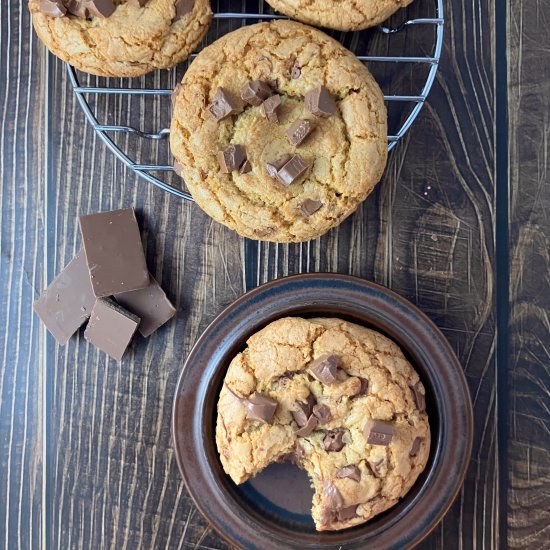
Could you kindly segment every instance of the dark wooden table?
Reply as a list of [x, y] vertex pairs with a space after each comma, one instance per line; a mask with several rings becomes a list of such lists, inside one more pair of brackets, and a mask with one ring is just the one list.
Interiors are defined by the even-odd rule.
[[[550, 146], [550, 2], [511, 1], [497, 0], [447, 0], [446, 33], [441, 68], [426, 107], [405, 140], [392, 153], [384, 179], [375, 192], [345, 225], [309, 245], [250, 245], [203, 214], [195, 205], [180, 201], [138, 179], [108, 152], [86, 123], [67, 82], [64, 66], [48, 55], [32, 32], [25, 1], [5, 0], [0, 3], [1, 212], [0, 323], [0, 548], [227, 548], [192, 505], [177, 470], [170, 438], [170, 414], [176, 380], [185, 354], [212, 317], [251, 286], [282, 275], [308, 270], [350, 273], [385, 284], [420, 306], [442, 328], [465, 368], [475, 409], [474, 451], [463, 491], [441, 525], [421, 544], [421, 548], [550, 548], [550, 293], [548, 289], [550, 269]], [[149, 264], [179, 308], [177, 320], [149, 340], [135, 345], [121, 365], [107, 359], [78, 336], [64, 349], [55, 346], [31, 311], [32, 300], [81, 246], [76, 221], [78, 214], [135, 205], [144, 231]]]

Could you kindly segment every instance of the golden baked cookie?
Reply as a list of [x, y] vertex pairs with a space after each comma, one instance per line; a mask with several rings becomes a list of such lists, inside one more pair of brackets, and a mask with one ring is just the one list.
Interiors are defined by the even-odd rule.
[[305, 0], [266, 0], [276, 10], [302, 22], [337, 30], [348, 31], [355, 31], [378, 25], [387, 19], [399, 9], [410, 4], [413, 0]]
[[225, 36], [199, 53], [174, 92], [174, 109], [171, 127], [171, 149], [177, 163], [176, 167], [199, 206], [214, 219], [246, 237], [278, 242], [300, 242], [318, 237], [350, 215], [372, 190], [382, 175], [387, 159], [387, 118], [383, 94], [365, 66], [339, 43], [318, 30], [295, 22], [280, 20], [243, 27]]
[[[103, 12], [110, 15], [103, 15], [86, 6], [106, 3], [69, 0], [58, 1], [46, 0], [29, 0], [29, 8], [33, 15], [33, 25], [39, 37], [53, 54], [83, 71], [102, 76], [134, 77], [161, 68], [169, 68], [186, 59], [199, 43], [207, 31], [212, 17], [209, 0], [115, 0], [116, 7]], [[70, 7], [74, 4], [81, 6], [80, 17], [73, 15], [79, 11]]]
[[411, 488], [427, 463], [430, 446], [430, 430], [425, 407], [425, 390], [417, 374], [396, 344], [380, 333], [339, 319], [321, 319], [283, 318], [272, 323], [248, 339], [246, 349], [235, 357], [229, 366], [219, 398], [216, 431], [216, 443], [224, 470], [236, 484], [241, 484], [272, 463], [287, 459], [293, 460], [309, 474], [314, 491], [312, 514], [317, 530], [337, 530], [360, 524], [396, 504]]

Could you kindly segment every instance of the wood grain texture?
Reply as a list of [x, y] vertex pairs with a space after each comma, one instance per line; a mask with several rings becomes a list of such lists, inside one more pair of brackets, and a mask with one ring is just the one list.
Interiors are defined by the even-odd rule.
[[[0, 478], [0, 503], [10, 514], [0, 513], [0, 542], [4, 548], [37, 548], [42, 535], [47, 548], [228, 548], [194, 508], [178, 474], [170, 439], [170, 414], [176, 379], [187, 352], [214, 315], [250, 287], [283, 275], [307, 271], [330, 271], [355, 274], [385, 284], [420, 306], [445, 332], [465, 368], [475, 406], [476, 430], [473, 458], [463, 491], [444, 521], [420, 547], [428, 549], [495, 548], [499, 545], [498, 502], [497, 461], [494, 343], [494, 70], [493, 1], [446, 1], [446, 38], [441, 68], [428, 103], [407, 138], [392, 152], [386, 175], [374, 194], [339, 228], [319, 240], [294, 246], [247, 242], [210, 220], [194, 205], [174, 199], [125, 170], [88, 126], [67, 82], [64, 66], [48, 55], [32, 36], [26, 7], [16, 0], [1, 3], [2, 46], [11, 48], [0, 60], [1, 74], [12, 77], [9, 91], [0, 90], [3, 109], [2, 146], [2, 255], [0, 323], [6, 319], [14, 336], [5, 342], [0, 385], [1, 464], [10, 474]], [[45, 337], [30, 309], [35, 294], [68, 262], [80, 246], [77, 215], [126, 206], [137, 208], [150, 268], [179, 308], [177, 319], [147, 340], [138, 337], [122, 363], [109, 360], [78, 336], [62, 349]], [[112, 95], [93, 104], [104, 120], [126, 119], [147, 130], [168, 125], [169, 97], [164, 103], [136, 97], [124, 102]], [[141, 158], [169, 162], [158, 145], [132, 142], [133, 137], [117, 136], [128, 147], [135, 147]], [[144, 85], [170, 87], [176, 82], [173, 73], [163, 72], [142, 79]], [[412, 77], [412, 68], [398, 75], [377, 75], [390, 90]]]
[[0, 2], [0, 9], [0, 108], [2, 124], [0, 131], [0, 205], [0, 326], [2, 330], [0, 348], [0, 549], [39, 548], [41, 541], [41, 518], [43, 485], [42, 466], [42, 423], [41, 392], [43, 376], [38, 360], [43, 339], [40, 324], [32, 315], [31, 308], [36, 289], [43, 285], [43, 252], [45, 221], [42, 214], [44, 199], [43, 175], [44, 171], [43, 153], [45, 144], [40, 129], [44, 111], [44, 94], [40, 77], [46, 57], [31, 33], [25, 11], [17, 2]]
[[512, 0], [509, 9], [509, 87], [510, 215], [512, 222], [510, 230], [510, 381], [510, 415], [508, 519], [508, 542], [510, 548], [550, 548], [550, 352], [549, 343], [550, 321], [550, 296], [548, 292], [550, 277], [550, 222], [547, 214], [550, 201], [550, 38], [547, 25], [550, 20], [550, 2], [542, 1], [535, 4], [519, 0]]

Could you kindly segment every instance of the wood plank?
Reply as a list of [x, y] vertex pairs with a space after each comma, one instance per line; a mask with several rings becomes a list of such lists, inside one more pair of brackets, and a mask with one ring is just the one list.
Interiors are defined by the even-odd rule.
[[[59, 141], [51, 147], [49, 159], [55, 175], [49, 189], [48, 200], [56, 211], [58, 223], [51, 245], [58, 259], [57, 271], [76, 251], [81, 243], [77, 221], [78, 214], [131, 206], [136, 208], [143, 236], [148, 264], [178, 308], [177, 319], [146, 340], [138, 336], [123, 361], [118, 363], [92, 347], [80, 336], [47, 359], [51, 374], [52, 398], [50, 452], [52, 524], [51, 540], [54, 548], [146, 547], [207, 548], [215, 544], [210, 528], [194, 509], [184, 488], [174, 459], [171, 442], [171, 410], [176, 381], [183, 360], [200, 333], [220, 308], [237, 298], [242, 293], [241, 244], [238, 238], [211, 221], [192, 204], [182, 202], [147, 184], [125, 168], [106, 148], [86, 122], [67, 84], [65, 65], [51, 59], [48, 78], [52, 85], [53, 134]], [[123, 107], [117, 96], [102, 98], [96, 107], [102, 116], [121, 116], [120, 109], [127, 108], [144, 123], [146, 109], [152, 109], [151, 125], [161, 124], [159, 110], [137, 96]], [[154, 81], [149, 84], [168, 87], [168, 82]]]
[[550, 417], [548, 405], [550, 392], [550, 351], [548, 347], [550, 300], [548, 293], [550, 266], [550, 223], [547, 210], [550, 203], [549, 179], [550, 91], [550, 38], [547, 23], [550, 18], [550, 2], [539, 2], [536, 6], [521, 0], [512, 0], [508, 12], [509, 103], [510, 201], [510, 296], [510, 414], [508, 521], [508, 543], [510, 548], [550, 548]]
[[2, 48], [0, 59], [0, 105], [2, 125], [0, 129], [0, 202], [2, 206], [0, 216], [1, 253], [0, 260], [0, 326], [2, 330], [0, 356], [0, 548], [38, 548], [41, 540], [41, 504], [43, 487], [41, 438], [42, 432], [42, 386], [43, 374], [37, 360], [43, 340], [43, 329], [32, 313], [32, 304], [38, 289], [42, 286], [44, 233], [45, 221], [41, 214], [44, 197], [44, 171], [43, 154], [45, 143], [40, 130], [44, 107], [44, 90], [41, 85], [40, 74], [45, 58], [29, 28], [25, 4], [14, 1], [0, 3], [0, 41]]

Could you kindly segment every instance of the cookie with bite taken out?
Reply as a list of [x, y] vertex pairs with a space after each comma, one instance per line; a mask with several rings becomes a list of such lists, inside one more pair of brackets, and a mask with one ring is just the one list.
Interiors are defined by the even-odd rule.
[[378, 332], [338, 319], [305, 319], [288, 317], [273, 322], [249, 338], [246, 349], [235, 357], [229, 366], [219, 398], [216, 431], [216, 443], [224, 470], [237, 485], [243, 483], [273, 463], [291, 459], [309, 475], [314, 491], [312, 514], [317, 530], [338, 530], [361, 524], [396, 504], [411, 488], [426, 465], [430, 448], [430, 430], [426, 407], [425, 390], [416, 372], [395, 343]]

